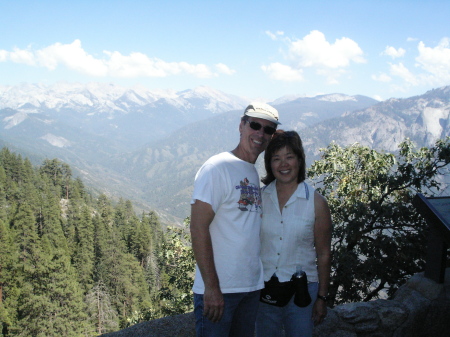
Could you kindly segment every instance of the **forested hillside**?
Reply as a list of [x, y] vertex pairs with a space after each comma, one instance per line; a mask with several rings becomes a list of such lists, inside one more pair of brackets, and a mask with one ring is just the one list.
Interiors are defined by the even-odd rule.
[[[192, 311], [192, 283], [194, 260], [187, 228], [190, 219], [185, 220], [184, 226], [163, 230], [154, 212], [136, 215], [131, 202], [121, 199], [115, 204], [105, 195], [94, 198], [88, 194], [81, 180], [72, 178], [70, 166], [55, 159], [45, 161], [38, 167], [33, 167], [29, 161], [5, 148], [0, 153], [0, 320], [3, 336], [97, 336], [106, 332], [115, 331], [142, 321]], [[431, 148], [416, 148], [408, 138], [401, 143], [397, 154], [381, 152], [356, 144], [344, 148], [331, 143], [309, 170], [309, 179], [328, 200], [333, 218], [332, 265], [329, 305], [370, 300], [389, 297], [412, 275], [423, 270], [427, 236], [427, 225], [413, 207], [412, 200], [416, 193], [423, 193], [428, 196], [437, 195], [447, 187], [441, 178], [449, 174], [450, 154], [450, 136], [437, 141]]]
[[[157, 318], [185, 310], [190, 303], [182, 300], [186, 290], [178, 290], [173, 274], [183, 272], [174, 267], [184, 262], [191, 265], [183, 270], [192, 270], [193, 259], [187, 254], [175, 254], [175, 250], [180, 249], [184, 234], [182, 229], [171, 229], [167, 232], [163, 232], [156, 214], [151, 212], [137, 216], [130, 201], [122, 200], [115, 204], [104, 194], [95, 199], [88, 194], [80, 179], [73, 179], [70, 166], [55, 159], [44, 161], [40, 167], [33, 167], [29, 161], [3, 147], [0, 153], [0, 322], [3, 336], [96, 336], [109, 331], [115, 331], [144, 319]], [[181, 275], [185, 282], [182, 286], [189, 289], [191, 276]], [[173, 260], [184, 256], [189, 256], [182, 262]]]

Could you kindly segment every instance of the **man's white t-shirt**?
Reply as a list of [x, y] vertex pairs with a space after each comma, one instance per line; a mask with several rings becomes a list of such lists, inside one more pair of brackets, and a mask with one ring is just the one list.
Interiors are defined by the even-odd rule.
[[[212, 243], [215, 265], [219, 280], [222, 293], [233, 293], [255, 291], [264, 288], [262, 264], [260, 258], [260, 246], [261, 204], [261, 194], [259, 184], [259, 177], [254, 165], [238, 158], [229, 152], [223, 152], [208, 159], [199, 170], [195, 178], [194, 189], [191, 204], [198, 200], [205, 202], [211, 205], [215, 215], [213, 220], [209, 227]], [[197, 265], [193, 292], [199, 294], [204, 294], [204, 283]]]

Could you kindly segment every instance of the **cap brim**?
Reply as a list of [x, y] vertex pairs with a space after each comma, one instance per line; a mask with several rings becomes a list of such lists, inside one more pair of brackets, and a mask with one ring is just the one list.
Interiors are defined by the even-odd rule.
[[267, 120], [276, 124], [278, 125], [282, 124], [279, 121], [274, 118], [271, 117], [264, 113], [260, 113], [255, 111], [248, 111], [250, 112], [246, 112], [245, 115], [252, 117], [263, 119]]

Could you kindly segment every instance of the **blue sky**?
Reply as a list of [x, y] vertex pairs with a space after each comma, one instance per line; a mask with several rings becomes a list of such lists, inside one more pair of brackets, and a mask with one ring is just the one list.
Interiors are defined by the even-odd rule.
[[441, 86], [450, 85], [450, 0], [332, 1], [263, 1], [197, 1], [133, 1], [96, 0], [58, 1], [0, 1], [0, 85], [16, 85], [22, 82], [52, 84], [62, 81], [71, 82], [109, 82], [128, 87], [141, 85], [150, 89], [172, 89], [178, 91], [204, 86], [252, 99], [261, 98], [272, 100], [285, 95], [312, 95], [328, 93], [360, 94], [379, 99], [410, 97]]

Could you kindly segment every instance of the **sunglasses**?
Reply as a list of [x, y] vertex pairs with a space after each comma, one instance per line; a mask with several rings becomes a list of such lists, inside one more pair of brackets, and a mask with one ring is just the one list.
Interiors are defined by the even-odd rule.
[[[264, 126], [263, 128], [265, 134], [272, 135], [276, 132], [276, 128], [269, 126]], [[249, 121], [249, 124], [252, 129], [257, 131], [261, 129], [262, 127], [262, 125], [260, 123], [252, 121]]]

